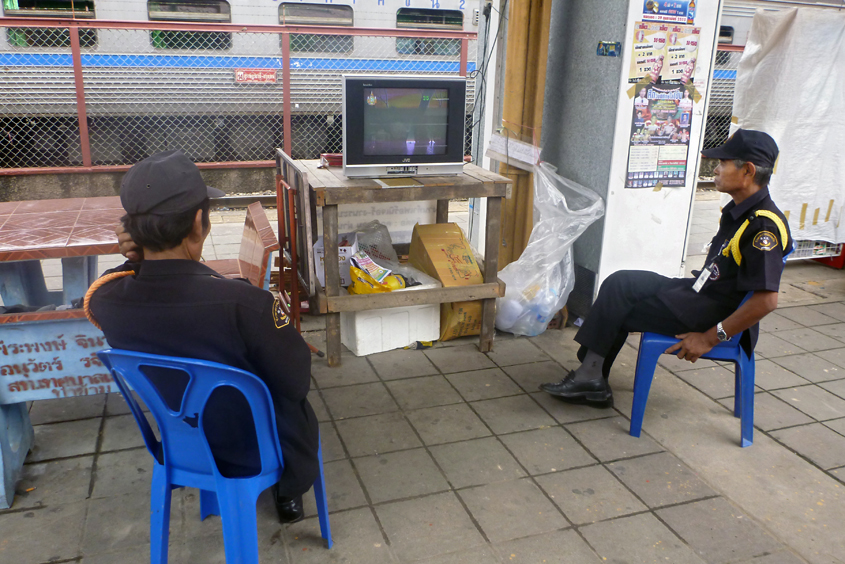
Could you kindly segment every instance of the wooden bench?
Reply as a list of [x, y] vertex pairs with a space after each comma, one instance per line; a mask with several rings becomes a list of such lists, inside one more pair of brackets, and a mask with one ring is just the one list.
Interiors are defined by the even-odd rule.
[[280, 246], [277, 237], [270, 224], [263, 207], [258, 201], [248, 206], [238, 258], [206, 261], [206, 265], [227, 278], [244, 278], [254, 285], [268, 290], [272, 268], [272, 252], [279, 250]]

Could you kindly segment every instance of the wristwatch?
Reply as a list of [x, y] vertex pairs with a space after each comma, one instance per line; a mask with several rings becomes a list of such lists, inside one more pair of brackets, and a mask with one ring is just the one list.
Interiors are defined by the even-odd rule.
[[720, 342], [723, 342], [729, 340], [729, 338], [723, 327], [721, 322], [718, 322], [716, 326], [717, 332], [717, 337]]

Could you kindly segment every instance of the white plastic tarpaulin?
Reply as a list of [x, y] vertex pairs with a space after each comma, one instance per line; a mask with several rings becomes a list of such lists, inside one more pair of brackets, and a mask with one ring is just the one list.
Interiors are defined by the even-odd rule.
[[794, 8], [778, 12], [757, 10], [737, 72], [733, 113], [735, 118], [732, 128], [756, 129], [769, 133], [779, 145], [780, 155], [770, 185], [771, 194], [777, 205], [787, 215], [793, 236], [798, 240], [821, 240], [833, 243], [845, 243], [845, 224], [842, 220], [845, 213], [845, 11]]

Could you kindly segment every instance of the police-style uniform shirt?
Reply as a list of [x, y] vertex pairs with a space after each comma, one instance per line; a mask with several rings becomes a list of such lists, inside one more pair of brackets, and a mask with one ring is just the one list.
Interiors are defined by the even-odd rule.
[[[108, 282], [94, 292], [89, 303], [92, 314], [101, 325], [110, 347], [154, 354], [203, 359], [239, 368], [255, 374], [267, 384], [273, 400], [285, 468], [280, 483], [280, 493], [291, 497], [303, 493], [313, 484], [318, 472], [317, 456], [319, 436], [317, 419], [306, 397], [310, 387], [310, 350], [279, 302], [271, 293], [240, 280], [225, 279], [203, 264], [192, 260], [154, 260], [126, 264], [109, 272], [132, 269], [137, 274]], [[209, 423], [204, 422], [212, 449], [222, 473], [234, 476], [252, 474], [255, 461], [243, 456], [245, 442], [255, 436], [251, 418], [244, 418], [245, 398], [230, 388], [222, 388], [230, 393], [213, 397], [206, 410]]]
[[[731, 201], [723, 209], [718, 232], [711, 241], [705, 265], [711, 272], [698, 293], [692, 289], [701, 271], [693, 271], [695, 278], [680, 279], [676, 285], [659, 297], [682, 321], [694, 325], [695, 320], [718, 312], [719, 319], [724, 319], [735, 311], [749, 291], [778, 291], [783, 267], [784, 256], [792, 251], [792, 241], [786, 218], [774, 203], [769, 194], [768, 188], [764, 187], [738, 205]], [[755, 324], [742, 338], [743, 345], [749, 353], [756, 343], [759, 327]], [[731, 241], [747, 219], [748, 221], [735, 249], [730, 248]], [[780, 224], [769, 217], [756, 214], [761, 209], [775, 214], [780, 220]]]

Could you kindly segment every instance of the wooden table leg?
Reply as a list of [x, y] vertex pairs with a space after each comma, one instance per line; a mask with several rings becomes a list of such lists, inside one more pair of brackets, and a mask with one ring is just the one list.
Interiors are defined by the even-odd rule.
[[449, 200], [437, 200], [436, 209], [436, 223], [448, 223], [448, 214]]
[[[340, 286], [338, 255], [338, 205], [325, 205], [323, 209], [323, 233], [325, 253], [324, 257], [325, 289], [327, 298], [339, 296]], [[341, 360], [340, 313], [328, 312], [326, 316], [326, 326], [327, 360], [329, 366], [340, 366]]]
[[[485, 283], [497, 282], [499, 241], [501, 236], [501, 197], [487, 197], [487, 212], [485, 244], [485, 260], [483, 278]], [[495, 329], [496, 300], [492, 298], [483, 300], [482, 309], [482, 321], [479, 346], [481, 352], [492, 352]]]

